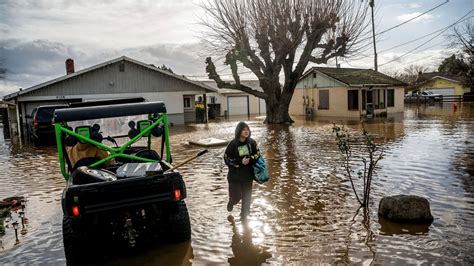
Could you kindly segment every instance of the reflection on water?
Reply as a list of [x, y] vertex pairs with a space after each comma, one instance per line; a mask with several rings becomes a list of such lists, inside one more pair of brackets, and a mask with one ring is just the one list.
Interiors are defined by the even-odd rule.
[[228, 219], [231, 224], [233, 233], [231, 246], [233, 254], [233, 257], [229, 258], [228, 261], [230, 264], [247, 265], [258, 265], [262, 263], [266, 262], [266, 260], [272, 256], [267, 250], [268, 249], [254, 244], [252, 233], [252, 229], [248, 221], [242, 221], [240, 231], [237, 227], [233, 216], [229, 214]]
[[[116, 252], [91, 262], [131, 264], [135, 263], [155, 265], [160, 264], [173, 265], [226, 263], [251, 265], [266, 262], [273, 264], [321, 262], [326, 263], [423, 263], [474, 263], [474, 221], [474, 138], [474, 104], [464, 104], [455, 109], [450, 105], [438, 106], [408, 106], [404, 115], [367, 121], [366, 128], [377, 135], [377, 140], [384, 146], [386, 153], [374, 178], [372, 200], [370, 212], [359, 210], [348, 181], [344, 176], [337, 159], [339, 155], [331, 134], [332, 122], [343, 123], [352, 131], [361, 131], [360, 122], [351, 120], [317, 118], [310, 122], [298, 117], [294, 126], [262, 125], [260, 118], [249, 122], [253, 135], [265, 155], [272, 178], [266, 185], [255, 184], [251, 215], [246, 223], [237, 220], [228, 222], [226, 167], [222, 159], [225, 147], [212, 148], [209, 154], [181, 168], [188, 190], [187, 202], [192, 224], [192, 241], [176, 245], [155, 245], [127, 254]], [[0, 136], [0, 198], [18, 194], [28, 197], [27, 215], [29, 219], [28, 234], [20, 237], [21, 244], [14, 248], [14, 235], [11, 229], [1, 238], [4, 248], [0, 253], [0, 264], [7, 262], [25, 263], [60, 264], [65, 263], [62, 246], [60, 197], [64, 182], [60, 174], [54, 146], [38, 148], [13, 145]], [[391, 223], [377, 217], [377, 206], [381, 197], [400, 193], [421, 195], [429, 199], [435, 220], [430, 227]], [[175, 162], [181, 161], [202, 149], [188, 144], [188, 140], [209, 137], [229, 139], [234, 135], [235, 121], [171, 128], [171, 145]], [[160, 143], [155, 142], [154, 147], [159, 149]], [[236, 205], [235, 215], [241, 210]]]

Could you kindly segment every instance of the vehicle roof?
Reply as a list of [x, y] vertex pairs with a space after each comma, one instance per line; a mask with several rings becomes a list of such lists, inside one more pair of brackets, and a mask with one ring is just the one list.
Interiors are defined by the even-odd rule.
[[42, 108], [40, 109], [47, 108], [53, 108], [64, 107], [68, 107], [68, 105], [64, 104], [62, 105], [48, 105], [35, 107], [34, 109], [38, 109]]
[[166, 113], [166, 108], [164, 103], [160, 101], [155, 102], [132, 103], [120, 104], [104, 105], [59, 109], [54, 112], [54, 123], [74, 121], [78, 121], [113, 117], [130, 116], [145, 114], [159, 114]]

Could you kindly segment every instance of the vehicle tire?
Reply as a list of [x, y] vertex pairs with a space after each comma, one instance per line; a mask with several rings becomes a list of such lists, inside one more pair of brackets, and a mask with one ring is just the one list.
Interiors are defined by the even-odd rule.
[[186, 205], [184, 201], [179, 201], [171, 206], [169, 214], [167, 221], [168, 222], [167, 229], [165, 233], [166, 239], [168, 242], [175, 243], [187, 241], [191, 238], [191, 228], [188, 211]]
[[73, 224], [73, 219], [67, 216], [63, 216], [63, 240], [65, 256], [67, 261], [72, 262], [78, 261], [82, 256], [83, 258], [85, 253], [84, 250], [87, 244], [86, 238], [82, 234], [78, 232], [78, 228]]

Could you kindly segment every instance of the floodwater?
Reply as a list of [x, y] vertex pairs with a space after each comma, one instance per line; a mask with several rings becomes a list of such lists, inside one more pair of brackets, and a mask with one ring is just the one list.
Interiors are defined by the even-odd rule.
[[[224, 147], [210, 149], [210, 153], [180, 169], [187, 183], [188, 193], [187, 203], [192, 223], [192, 241], [171, 246], [165, 244], [133, 251], [129, 254], [110, 254], [104, 259], [91, 259], [91, 262], [127, 264], [171, 265], [202, 264], [234, 264], [253, 265], [261, 263], [279, 264], [338, 263], [384, 264], [391, 262], [400, 264], [453, 263], [474, 264], [474, 105], [465, 103], [455, 110], [449, 103], [442, 106], [407, 106], [404, 115], [370, 121], [366, 126], [370, 133], [375, 134], [386, 153], [373, 180], [370, 212], [359, 210], [349, 183], [341, 168], [336, 145], [331, 134], [332, 122], [342, 123], [355, 133], [362, 127], [357, 121], [330, 119], [306, 120], [299, 118], [293, 126], [271, 126], [262, 124], [258, 118], [249, 122], [252, 132], [266, 158], [272, 178], [266, 185], [254, 185], [252, 213], [247, 224], [238, 219], [239, 206], [234, 211], [231, 218], [226, 210], [227, 196], [226, 168], [222, 159]], [[1, 237], [0, 264], [15, 263], [65, 264], [62, 245], [60, 196], [65, 183], [58, 170], [58, 163], [54, 147], [38, 148], [13, 145], [0, 135], [0, 199], [14, 194], [24, 196], [29, 200], [26, 210], [28, 234], [20, 235], [20, 244], [14, 245], [14, 233], [10, 226], [5, 236]], [[398, 193], [420, 195], [429, 199], [434, 220], [431, 226], [399, 225], [380, 220], [377, 215], [378, 201], [384, 196]], [[189, 145], [187, 141], [206, 137], [233, 138], [236, 121], [172, 127], [172, 151], [176, 163], [202, 149]]]

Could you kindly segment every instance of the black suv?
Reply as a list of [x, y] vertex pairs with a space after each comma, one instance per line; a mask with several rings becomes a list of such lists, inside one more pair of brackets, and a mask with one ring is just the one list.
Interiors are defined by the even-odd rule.
[[51, 143], [54, 143], [55, 138], [54, 135], [54, 127], [52, 122], [55, 109], [59, 109], [68, 108], [68, 105], [49, 105], [47, 106], [41, 106], [34, 108], [30, 116], [26, 116], [29, 119], [28, 124], [28, 130], [30, 139], [34, 142], [35, 145]]

